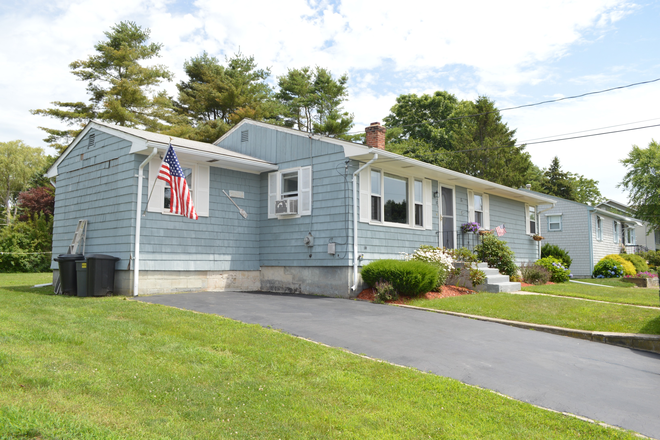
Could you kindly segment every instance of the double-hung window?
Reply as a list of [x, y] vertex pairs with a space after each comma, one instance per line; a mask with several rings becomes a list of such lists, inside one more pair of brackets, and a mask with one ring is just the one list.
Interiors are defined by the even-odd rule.
[[549, 215], [547, 216], [548, 224], [548, 230], [549, 232], [556, 231], [561, 231], [562, 229], [562, 215], [560, 214], [556, 214], [554, 215]]
[[625, 231], [625, 244], [628, 245], [635, 245], [636, 243], [635, 230], [634, 226], [626, 226]]
[[599, 216], [597, 216], [596, 219], [596, 239], [600, 241], [602, 241], [603, 236], [602, 233], [602, 218]]
[[419, 180], [414, 180], [414, 225], [420, 227], [424, 226], [423, 213], [423, 182]]
[[536, 206], [525, 204], [525, 225], [527, 234], [533, 235], [538, 233], [537, 224], [537, 219]]
[[384, 212], [384, 222], [408, 224], [408, 179], [406, 178], [387, 173], [385, 173], [383, 179], [383, 196], [385, 200], [383, 212]]
[[613, 221], [613, 242], [618, 244], [619, 242], [619, 225], [617, 221]]
[[376, 170], [371, 170], [371, 213], [370, 220], [379, 222], [382, 221], [382, 207], [381, 176], [381, 172]]
[[284, 218], [311, 215], [312, 201], [312, 167], [300, 167], [269, 173], [268, 178], [268, 218]]
[[468, 221], [478, 223], [481, 228], [486, 230], [490, 229], [489, 200], [489, 194], [480, 194], [476, 193], [472, 190], [467, 190], [468, 208]]
[[[199, 217], [209, 217], [210, 170], [208, 165], [192, 163], [182, 162], [180, 164], [186, 180], [195, 209]], [[166, 214], [169, 214], [171, 201], [171, 186], [164, 181], [157, 178], [162, 161], [160, 157], [156, 157], [149, 162], [149, 188], [148, 211]]]

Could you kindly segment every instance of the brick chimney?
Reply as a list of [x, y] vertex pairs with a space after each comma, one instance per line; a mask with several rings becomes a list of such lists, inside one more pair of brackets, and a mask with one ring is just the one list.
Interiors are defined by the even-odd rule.
[[366, 144], [368, 147], [381, 149], [385, 151], [385, 139], [386, 127], [381, 126], [379, 122], [373, 122], [369, 126], [365, 128], [366, 136]]

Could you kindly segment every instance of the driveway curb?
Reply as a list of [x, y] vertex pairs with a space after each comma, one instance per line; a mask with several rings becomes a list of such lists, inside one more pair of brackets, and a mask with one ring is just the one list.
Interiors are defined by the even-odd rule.
[[540, 331], [565, 336], [629, 348], [660, 354], [660, 335], [651, 335], [609, 332], [596, 332], [572, 329], [546, 325], [536, 324], [481, 316], [414, 306], [399, 304], [392, 304], [398, 307], [409, 308], [473, 319], [490, 322], [498, 323], [521, 328]]

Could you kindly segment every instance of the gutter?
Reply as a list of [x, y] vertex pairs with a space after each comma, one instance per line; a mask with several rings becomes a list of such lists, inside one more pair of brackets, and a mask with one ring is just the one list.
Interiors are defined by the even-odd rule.
[[352, 183], [353, 185], [353, 230], [354, 234], [353, 243], [353, 277], [354, 283], [350, 290], [356, 291], [357, 287], [358, 267], [358, 215], [357, 208], [358, 210], [357, 193], [357, 175], [364, 169], [372, 163], [378, 158], [378, 153], [375, 153], [372, 159], [353, 173]]
[[158, 149], [154, 147], [150, 154], [139, 166], [137, 195], [136, 212], [135, 237], [135, 250], [134, 269], [133, 292], [133, 296], [138, 296], [139, 266], [139, 257], [141, 217], [142, 200], [143, 170], [144, 168], [154, 156], [158, 153]]

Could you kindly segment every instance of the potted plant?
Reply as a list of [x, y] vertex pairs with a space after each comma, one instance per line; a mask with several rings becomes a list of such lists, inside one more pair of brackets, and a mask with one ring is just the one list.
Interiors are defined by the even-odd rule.
[[479, 231], [480, 227], [479, 223], [475, 222], [469, 222], [461, 225], [461, 229], [464, 234], [469, 233], [476, 233]]
[[533, 240], [538, 241], [540, 241], [544, 239], [544, 237], [542, 237], [542, 236], [538, 234], [535, 234], [532, 236]]

